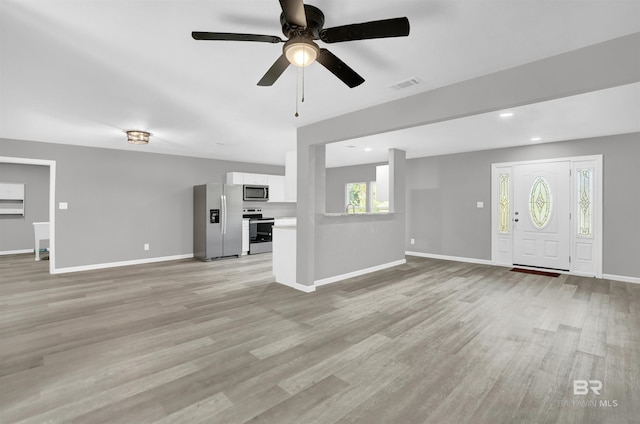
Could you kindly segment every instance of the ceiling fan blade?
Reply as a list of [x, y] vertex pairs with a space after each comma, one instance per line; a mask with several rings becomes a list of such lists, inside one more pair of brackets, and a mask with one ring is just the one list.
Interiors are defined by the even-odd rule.
[[304, 4], [302, 0], [280, 0], [280, 4], [283, 11], [286, 22], [297, 26], [302, 28], [306, 28], [307, 26], [306, 14], [304, 8]]
[[280, 37], [274, 36], [250, 34], [232, 33], [210, 32], [196, 32], [192, 32], [192, 37], [196, 40], [212, 40], [235, 41], [251, 41], [258, 42], [279, 43], [284, 41]]
[[382, 38], [408, 36], [410, 31], [409, 21], [406, 17], [402, 17], [356, 24], [347, 25], [324, 29], [320, 31], [320, 39], [327, 43], [332, 43], [357, 40]]
[[358, 74], [341, 60], [327, 49], [322, 48], [317, 59], [318, 62], [331, 72], [348, 86], [353, 88], [363, 83], [365, 80]]
[[278, 58], [258, 83], [257, 85], [262, 86], [269, 86], [273, 85], [290, 64], [287, 58], [283, 54]]

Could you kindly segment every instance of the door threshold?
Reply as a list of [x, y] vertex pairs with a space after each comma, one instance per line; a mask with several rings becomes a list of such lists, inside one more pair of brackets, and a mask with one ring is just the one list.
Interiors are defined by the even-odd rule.
[[562, 269], [547, 267], [534, 266], [530, 265], [518, 264], [514, 263], [512, 266], [526, 269], [531, 270], [546, 270], [555, 272], [570, 273], [570, 269]]

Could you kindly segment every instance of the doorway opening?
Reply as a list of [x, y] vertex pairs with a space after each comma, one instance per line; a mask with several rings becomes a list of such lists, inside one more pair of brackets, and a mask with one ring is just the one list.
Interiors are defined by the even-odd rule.
[[49, 257], [49, 274], [55, 274], [55, 260], [56, 256], [55, 239], [55, 192], [56, 182], [55, 178], [56, 174], [56, 161], [52, 160], [48, 160], [24, 158], [10, 157], [0, 156], [0, 163], [34, 165], [49, 166], [49, 220], [50, 224]]

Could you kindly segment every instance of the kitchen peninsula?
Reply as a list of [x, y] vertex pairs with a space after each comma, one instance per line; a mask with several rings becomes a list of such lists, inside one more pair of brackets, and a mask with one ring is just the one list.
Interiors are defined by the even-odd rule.
[[297, 288], [296, 281], [296, 218], [276, 220], [273, 229], [273, 250], [272, 254], [273, 268], [273, 274], [277, 283]]

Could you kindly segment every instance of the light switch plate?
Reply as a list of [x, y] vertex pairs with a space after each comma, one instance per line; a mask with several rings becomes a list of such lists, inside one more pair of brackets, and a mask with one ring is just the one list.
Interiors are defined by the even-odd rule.
[[482, 201], [478, 201], [477, 204], [477, 208], [482, 208], [484, 207], [484, 203]]
[[59, 202], [59, 208], [60, 210], [64, 210], [68, 209], [68, 203], [66, 202]]

